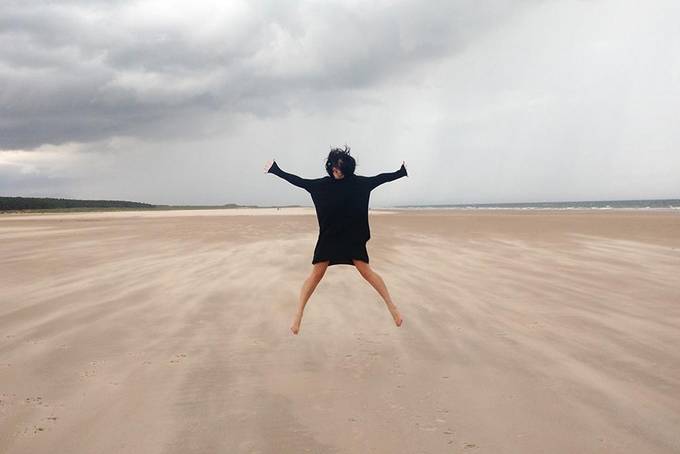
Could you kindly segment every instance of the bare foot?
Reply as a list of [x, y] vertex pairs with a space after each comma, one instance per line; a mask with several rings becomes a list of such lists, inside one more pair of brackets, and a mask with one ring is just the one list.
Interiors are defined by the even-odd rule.
[[388, 304], [388, 307], [397, 327], [400, 327], [403, 322], [403, 320], [396, 306], [393, 305], [389, 306]]
[[297, 316], [296, 316], [290, 328], [291, 333], [295, 335], [297, 335], [299, 331], [299, 327], [301, 322], [301, 317]]

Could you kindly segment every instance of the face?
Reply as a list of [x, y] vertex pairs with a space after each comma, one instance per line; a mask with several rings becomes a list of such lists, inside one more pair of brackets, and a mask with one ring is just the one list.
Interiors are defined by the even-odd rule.
[[332, 169], [333, 177], [336, 179], [342, 179], [344, 176], [342, 172], [338, 166], [342, 164], [342, 160], [339, 160], [338, 163], [339, 164], [333, 165]]

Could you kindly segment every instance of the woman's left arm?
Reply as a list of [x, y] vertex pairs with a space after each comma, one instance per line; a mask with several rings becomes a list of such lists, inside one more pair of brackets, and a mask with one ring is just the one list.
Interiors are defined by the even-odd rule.
[[402, 162], [402, 165], [400, 169], [394, 172], [388, 172], [382, 173], [372, 177], [367, 177], [368, 184], [370, 189], [371, 190], [380, 185], [384, 183], [392, 181], [404, 176], [408, 176], [405, 165], [405, 162]]

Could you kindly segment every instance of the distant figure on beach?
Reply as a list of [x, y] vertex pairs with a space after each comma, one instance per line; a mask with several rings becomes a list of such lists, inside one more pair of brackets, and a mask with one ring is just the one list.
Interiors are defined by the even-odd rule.
[[272, 173], [309, 192], [314, 203], [319, 227], [319, 234], [312, 261], [313, 268], [309, 276], [304, 282], [300, 292], [298, 309], [290, 329], [297, 336], [306, 303], [325, 273], [328, 266], [339, 264], [354, 265], [362, 276], [374, 287], [384, 300], [398, 328], [403, 320], [392, 300], [383, 279], [369, 265], [366, 243], [370, 238], [370, 231], [368, 219], [368, 209], [370, 192], [380, 185], [407, 175], [404, 160], [400, 169], [394, 172], [383, 173], [370, 177], [353, 174], [357, 163], [350, 153], [350, 148], [345, 145], [344, 149], [333, 148], [326, 159], [325, 168], [329, 176], [313, 179], [305, 179], [280, 169], [274, 159], [265, 164], [265, 173]]

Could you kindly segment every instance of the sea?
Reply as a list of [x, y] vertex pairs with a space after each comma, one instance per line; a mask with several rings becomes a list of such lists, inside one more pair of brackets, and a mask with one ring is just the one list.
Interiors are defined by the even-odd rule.
[[615, 200], [581, 201], [537, 202], [505, 203], [484, 203], [456, 204], [416, 205], [397, 205], [392, 208], [423, 209], [447, 209], [492, 210], [496, 209], [543, 210], [581, 210], [585, 209], [600, 210], [616, 209], [637, 210], [680, 210], [680, 199], [652, 199], [650, 200]]

